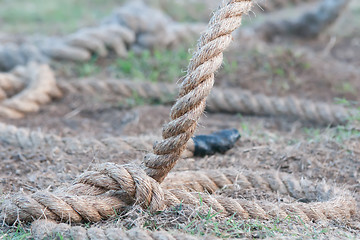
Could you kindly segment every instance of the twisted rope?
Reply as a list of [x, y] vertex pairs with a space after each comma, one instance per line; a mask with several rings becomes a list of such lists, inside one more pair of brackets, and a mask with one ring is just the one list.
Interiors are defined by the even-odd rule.
[[187, 171], [170, 173], [161, 186], [166, 189], [179, 189], [194, 192], [207, 192], [212, 194], [224, 188], [232, 188], [233, 185], [242, 190], [249, 189], [258, 189], [267, 192], [276, 192], [282, 195], [288, 195], [302, 202], [311, 202], [320, 200], [329, 199], [333, 196], [340, 194], [342, 192], [335, 188], [330, 188], [326, 183], [320, 183], [314, 184], [313, 182], [303, 179], [298, 179], [291, 175], [273, 171], [258, 171], [256, 172], [243, 170], [241, 171], [230, 169], [223, 169], [219, 170]]
[[[150, 152], [152, 149], [154, 140], [159, 138], [158, 137], [149, 135], [133, 137], [113, 137], [105, 138], [100, 140], [89, 138], [62, 137], [52, 134], [48, 134], [38, 131], [31, 131], [27, 129], [1, 123], [0, 124], [0, 143], [17, 147], [24, 149], [33, 149], [51, 147], [55, 147], [69, 154], [77, 154], [87, 152], [92, 149], [102, 150], [108, 152], [114, 150], [118, 151], [119, 149], [124, 152], [129, 151], [133, 152], [136, 151], [141, 151]], [[185, 157], [193, 157], [195, 148], [193, 139], [190, 139], [186, 146], [186, 150], [182, 156]]]
[[[202, 24], [183, 24], [175, 22], [163, 13], [140, 3], [130, 3], [115, 11], [112, 15], [105, 19], [101, 25], [94, 27], [81, 29], [74, 33], [64, 37], [57, 38], [53, 37], [43, 38], [31, 38], [22, 43], [18, 44], [10, 43], [0, 46], [0, 69], [5, 70], [10, 70], [19, 65], [23, 65], [32, 61], [46, 63], [52, 60], [79, 61], [81, 62], [90, 60], [94, 54], [100, 57], [107, 57], [110, 53], [108, 49], [113, 51], [118, 57], [126, 57], [130, 49], [138, 51], [155, 48], [172, 48], [191, 39], [206, 27]], [[152, 19], [152, 24], [148, 24], [148, 19]]]
[[[298, 216], [304, 221], [335, 219], [347, 219], [356, 213], [356, 204], [354, 198], [348, 195], [340, 196], [332, 196], [323, 202], [278, 204], [262, 201], [251, 201], [243, 199], [234, 199], [223, 196], [192, 192], [177, 189], [168, 191], [165, 184], [163, 189], [160, 184], [175, 164], [195, 130], [197, 122], [205, 107], [205, 102], [214, 82], [214, 73], [221, 64], [222, 58], [222, 53], [231, 40], [231, 32], [241, 23], [241, 15], [249, 11], [252, 1], [236, 1], [223, 2], [221, 7], [214, 15], [209, 25], [209, 29], [201, 37], [196, 51], [189, 65], [187, 74], [181, 83], [179, 97], [172, 109], [170, 116], [172, 121], [163, 127], [163, 136], [164, 140], [154, 145], [154, 154], [145, 156], [144, 166], [120, 165], [108, 163], [96, 165], [89, 171], [85, 172], [77, 178], [72, 186], [67, 189], [59, 189], [52, 193], [45, 191], [39, 191], [29, 195], [20, 194], [5, 200], [2, 205], [1, 218], [10, 224], [19, 221], [30, 221], [41, 218], [74, 222], [92, 221], [93, 222], [113, 216], [115, 212], [127, 208], [133, 204], [137, 204], [152, 211], [159, 211], [168, 206], [173, 206], [181, 203], [198, 206], [203, 205], [227, 216], [235, 214], [243, 218], [269, 219], [274, 217], [285, 218], [290, 214]], [[288, 177], [279, 179], [274, 178], [265, 178], [263, 174], [251, 173], [253, 180], [247, 179], [259, 188], [269, 188], [279, 190], [285, 188], [294, 196], [303, 196], [301, 192], [297, 195], [298, 185]], [[207, 189], [201, 182], [197, 182], [203, 189]], [[195, 189], [186, 183], [188, 190]], [[216, 183], [217, 178], [212, 178], [211, 182]], [[231, 181], [230, 176], [225, 181]], [[267, 179], [272, 181], [266, 184]]]
[[232, 39], [231, 33], [241, 24], [242, 15], [251, 9], [252, 1], [237, 1], [223, 2], [221, 8], [216, 11], [209, 23], [208, 29], [201, 36], [196, 49], [190, 62], [188, 68], [187, 73], [180, 85], [179, 96], [170, 113], [170, 117], [171, 121], [163, 127], [162, 135], [164, 140], [154, 144], [154, 154], [147, 154], [144, 159], [145, 172], [151, 177], [161, 183], [163, 180], [176, 163], [180, 156], [187, 142], [194, 133], [197, 123], [204, 110], [206, 103], [206, 99], [209, 94], [214, 82], [214, 72], [221, 66], [223, 58], [223, 52], [230, 43]]
[[17, 90], [27, 81], [27, 86], [20, 92], [9, 98], [4, 98], [0, 104], [0, 116], [8, 118], [22, 118], [25, 114], [39, 111], [40, 106], [51, 101], [51, 98], [57, 98], [62, 96], [61, 92], [57, 87], [55, 78], [49, 66], [45, 65], [39, 65], [35, 63], [30, 63], [24, 68], [20, 68], [16, 71], [22, 75], [25, 80], [20, 80], [16, 75], [4, 74], [0, 83], [3, 86], [0, 90]]
[[15, 73], [14, 71], [10, 73], [0, 73], [0, 101], [5, 99], [11, 96], [22, 89], [23, 85], [24, 85], [23, 80], [23, 79]]
[[[326, 125], [331, 124], [331, 125], [346, 124], [350, 118], [358, 114], [358, 110], [346, 108], [342, 106], [300, 99], [293, 96], [283, 98], [268, 96], [261, 94], [254, 94], [249, 91], [238, 89], [219, 89], [215, 88], [208, 97], [206, 109], [211, 112], [239, 113], [243, 114], [273, 116], [283, 116], [294, 117], [304, 120]], [[117, 99], [122, 99], [131, 97], [135, 94], [139, 97], [146, 99], [157, 99], [165, 103], [171, 103], [173, 98], [178, 91], [175, 85], [163, 83], [157, 83], [126, 81], [112, 80], [101, 81], [91, 80], [84, 80], [71, 82], [67, 81], [61, 81], [55, 85], [53, 75], [47, 67], [43, 66], [41, 71], [47, 71], [49, 74], [32, 77], [33, 81], [41, 79], [36, 84], [47, 82], [50, 86], [42, 91], [51, 89], [51, 97], [61, 97], [60, 88], [62, 93], [73, 94], [100, 95], [106, 98]], [[23, 88], [26, 83], [26, 75], [41, 67], [37, 66], [33, 68], [27, 67], [17, 67], [13, 72], [0, 74], [0, 100], [12, 96]], [[18, 118], [24, 116], [25, 111], [21, 114], [9, 104], [4, 108], [2, 108], [2, 116], [10, 118]], [[27, 100], [21, 102], [27, 104]], [[32, 111], [38, 110], [38, 107], [33, 110]], [[34, 83], [33, 88], [36, 87]]]
[[[340, 105], [329, 104], [302, 99], [292, 96], [282, 98], [280, 97], [268, 96], [261, 94], [257, 94], [241, 89], [224, 89], [214, 88], [207, 99], [206, 109], [211, 112], [239, 113], [244, 114], [270, 116], [282, 116], [293, 117], [304, 120], [326, 125], [330, 125], [346, 124], [350, 118], [358, 114], [358, 110], [346, 108]], [[172, 98], [177, 92], [176, 86], [171, 84], [112, 80], [101, 81], [89, 80], [83, 80], [74, 82], [63, 81], [58, 84], [63, 91], [72, 94], [82, 93], [88, 95], [100, 95], [106, 98], [121, 99], [132, 97], [135, 93], [138, 98], [139, 97], [146, 99], [156, 99], [166, 103], [170, 103]]]
[[[128, 165], [122, 166], [110, 163], [96, 165], [89, 171], [85, 172], [77, 178], [72, 186], [67, 189], [60, 189], [53, 193], [46, 191], [40, 191], [28, 196], [22, 195], [14, 196], [9, 200], [3, 202], [2, 217], [7, 223], [11, 224], [17, 221], [30, 221], [41, 218], [74, 222], [81, 222], [85, 221], [96, 222], [115, 215], [117, 211], [124, 210], [135, 203], [154, 211], [164, 210], [166, 207], [175, 206], [181, 203], [193, 206], [203, 206], [208, 209], [212, 209], [226, 216], [236, 215], [242, 218], [263, 219], [279, 218], [284, 219], [291, 215], [299, 216], [304, 222], [334, 219], [342, 220], [351, 218], [356, 212], [356, 201], [350, 194], [338, 194], [339, 190], [324, 184], [314, 187], [314, 183], [307, 181], [298, 181], [289, 175], [270, 172], [248, 172], [247, 176], [240, 172], [218, 171], [211, 171], [206, 174], [202, 172], [192, 172], [183, 181], [176, 172], [170, 179], [177, 179], [176, 187], [182, 184], [186, 185], [186, 190], [178, 189], [172, 189], [173, 184], [164, 182], [162, 187], [153, 179], [147, 176], [143, 170], [137, 167]], [[201, 189], [206, 192], [214, 191], [214, 186], [222, 186], [239, 183], [239, 187], [252, 188], [288, 194], [303, 202], [285, 203], [274, 203], [270, 202], [228, 198], [220, 195], [210, 195], [202, 193], [188, 191]], [[211, 181], [201, 183], [195, 180], [199, 175], [201, 180], [205, 177], [212, 178]], [[192, 177], [193, 182], [187, 181]], [[186, 174], [180, 174], [183, 178]], [[323, 202], [312, 202], [319, 200]]]
[[[241, 23], [241, 17], [243, 13], [247, 13], [251, 7], [251, 1], [239, 1], [223, 2], [220, 9], [216, 12], [210, 21], [208, 29], [201, 37], [196, 51], [193, 58], [190, 62], [187, 73], [181, 85], [179, 99], [172, 109], [170, 116], [172, 121], [168, 124], [164, 126], [163, 133], [164, 140], [154, 145], [154, 154], [150, 154], [144, 157], [144, 171], [136, 166], [136, 171], [132, 171], [134, 167], [126, 166], [118, 166], [120, 172], [124, 174], [124, 178], [132, 176], [129, 186], [123, 185], [125, 191], [133, 200], [140, 201], [143, 206], [148, 206], [152, 210], [162, 210], [164, 207], [164, 196], [156, 181], [161, 182], [172, 168], [180, 157], [185, 148], [188, 141], [192, 136], [196, 128], [197, 122], [204, 110], [205, 106], [206, 98], [212, 87], [214, 80], [214, 73], [221, 65], [223, 56], [222, 53], [226, 47], [230, 44], [232, 38], [231, 34]], [[45, 192], [33, 193], [31, 204], [37, 204], [37, 209], [41, 209], [41, 204], [47, 206], [46, 210], [50, 209], [54, 211], [53, 216], [61, 219], [65, 216], [76, 222], [80, 221], [84, 218], [79, 214], [84, 211], [71, 211], [71, 206], [73, 202], [66, 202], [70, 197], [61, 198]], [[27, 204], [20, 204], [21, 196], [19, 199], [9, 203], [9, 207], [10, 211], [5, 210], [5, 215], [12, 223], [17, 217], [17, 209]], [[109, 193], [103, 193], [111, 195], [102, 197], [103, 202], [106, 197], [110, 197], [109, 202], [115, 201], [115, 210], [127, 205]], [[34, 215], [39, 217], [39, 211], [29, 215], [30, 210], [21, 211], [21, 219], [27, 219]], [[54, 208], [55, 199], [58, 200], [61, 207]], [[93, 216], [85, 215], [85, 219], [89, 219], [94, 220]], [[142, 180], [134, 183], [134, 179]], [[94, 208], [102, 206], [100, 205], [93, 206]], [[104, 216], [99, 213], [97, 216]], [[65, 208], [65, 212], [61, 211]]]
[[[94, 227], [88, 228], [77, 226], [73, 227], [67, 224], [62, 223], [58, 224], [56, 222], [49, 220], [38, 220], [33, 223], [31, 227], [32, 234], [35, 239], [47, 239], [59, 237], [58, 233], [65, 239], [81, 240], [96, 239], [111, 240], [115, 239], [138, 240], [156, 240], [160, 239], [177, 240], [191, 240], [204, 239], [204, 236], [200, 237], [200, 238], [192, 235], [179, 232], [157, 231], [153, 232], [149, 231], [139, 228], [134, 228], [128, 231], [118, 228], [111, 228], [103, 229]], [[206, 239], [211, 239], [215, 240], [219, 238], [212, 236], [206, 236]]]

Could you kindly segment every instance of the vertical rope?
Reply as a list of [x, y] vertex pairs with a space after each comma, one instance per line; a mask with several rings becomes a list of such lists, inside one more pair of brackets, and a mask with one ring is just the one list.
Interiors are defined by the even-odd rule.
[[232, 40], [231, 34], [235, 29], [241, 25], [242, 15], [250, 11], [252, 4], [251, 0], [228, 0], [222, 2], [221, 6], [214, 14], [210, 21], [207, 29], [201, 36], [187, 70], [187, 73], [180, 85], [179, 96], [171, 110], [170, 117], [171, 121], [163, 127], [162, 135], [163, 139], [161, 142], [155, 143], [153, 149], [154, 153], [146, 155], [144, 159], [145, 170], [147, 174], [159, 182], [162, 182], [171, 169], [173, 168], [185, 148], [187, 142], [193, 135], [199, 119], [203, 112], [206, 105], [206, 99], [209, 94], [214, 83], [214, 74], [221, 65], [223, 60], [223, 51], [228, 47]]

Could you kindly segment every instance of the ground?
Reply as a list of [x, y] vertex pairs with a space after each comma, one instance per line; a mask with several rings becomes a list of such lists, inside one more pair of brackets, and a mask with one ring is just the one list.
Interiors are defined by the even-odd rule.
[[[335, 25], [315, 41], [294, 40], [264, 44], [261, 40], [246, 41], [236, 36], [230, 50], [225, 53], [225, 62], [221, 70], [217, 73], [215, 86], [220, 87], [239, 87], [268, 95], [286, 96], [290, 95], [313, 100], [359, 107], [360, 95], [360, 36], [358, 28], [360, 5], [356, 0], [352, 0], [349, 7]], [[242, 136], [236, 146], [225, 154], [201, 158], [181, 159], [173, 171], [230, 168], [258, 171], [271, 169], [289, 173], [299, 178], [303, 177], [316, 182], [326, 181], [352, 193], [358, 204], [360, 200], [360, 129], [352, 122], [345, 126], [322, 126], [294, 119], [237, 115], [218, 113], [206, 113], [202, 119], [196, 133], [208, 133], [227, 128], [237, 128]], [[151, 104], [145, 99], [128, 99], [124, 102], [108, 102], [103, 99], [86, 96], [68, 95], [43, 107], [40, 112], [19, 120], [0, 119], [2, 122], [67, 137], [102, 139], [115, 136], [161, 135], [161, 127], [169, 118], [170, 106], [161, 103]], [[185, 207], [181, 209], [170, 209], [158, 214], [152, 214], [139, 208], [105, 222], [97, 223], [96, 226], [115, 226], [129, 228], [136, 226], [152, 229], [176, 230], [196, 235], [209, 234], [224, 238], [329, 239], [358, 239], [360, 235], [360, 216], [359, 212], [349, 221], [333, 221], [318, 223], [304, 223], [292, 215], [286, 220], [271, 219], [267, 221], [226, 218], [216, 214], [207, 214], [198, 209]], [[55, 146], [36, 149], [25, 149], [0, 144], [0, 193], [3, 197], [20, 190], [28, 193], [40, 189], [69, 185], [73, 179], [94, 163], [113, 162], [121, 164], [130, 162], [141, 163], [143, 151], [128, 152], [123, 150], [91, 149], [80, 154], [72, 154], [57, 150]], [[54, 0], [42, 5], [37, 1], [32, 1], [27, 8], [19, 8], [21, 0], [1, 1], [0, 24], [3, 33], [25, 35], [36, 31], [45, 34], [64, 34], [86, 25], [92, 25], [108, 14], [118, 1], [90, 1]], [[127, 59], [119, 59], [113, 56], [106, 59], [93, 58], [91, 62], [79, 64], [57, 63], [53, 65], [58, 79], [72, 81], [82, 77], [101, 79], [110, 78], [136, 78], [141, 81], [154, 81], [175, 82], [183, 73], [190, 55], [186, 49], [194, 46], [184, 46], [174, 51], [160, 50], [131, 56]], [[183, 8], [179, 11], [172, 11], [168, 1], [148, 1], [166, 11], [176, 19], [193, 21], [204, 20], [209, 16], [209, 9], [200, 0], [193, 4], [203, 12], [196, 14]], [[268, 192], [236, 190], [230, 191], [224, 189], [216, 193], [233, 197], [277, 201], [280, 197]], [[15, 227], [6, 226], [0, 227], [0, 239], [30, 239], [29, 226], [25, 224]], [[262, 13], [257, 10], [257, 15], [262, 14], [258, 21], [246, 19], [246, 28], [273, 17], [276, 13]], [[325, 47], [334, 36], [337, 42], [329, 52], [324, 52]], [[291, 14], [295, 6], [282, 10], [282, 14]], [[66, 12], [60, 7], [65, 5], [74, 11]], [[290, 201], [297, 201], [285, 196]], [[130, 69], [126, 66], [137, 66]], [[76, 109], [81, 110], [73, 114]]]

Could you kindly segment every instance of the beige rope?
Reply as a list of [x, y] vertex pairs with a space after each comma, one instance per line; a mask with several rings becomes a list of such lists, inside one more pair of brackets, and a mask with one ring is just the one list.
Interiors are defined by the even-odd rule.
[[[257, 94], [241, 89], [224, 89], [214, 88], [208, 98], [206, 109], [211, 112], [239, 113], [244, 114], [272, 116], [282, 116], [295, 117], [299, 119], [326, 125], [330, 124], [334, 125], [341, 124], [346, 124], [351, 117], [358, 115], [359, 110], [346, 108], [340, 105], [336, 105], [302, 99], [292, 96], [282, 98], [280, 97], [268, 96], [261, 94]], [[71, 82], [67, 81], [59, 82], [59, 87], [65, 92], [72, 94], [82, 93], [88, 95], [100, 95], [110, 99], [127, 98], [131, 97], [135, 94], [139, 97], [146, 99], [156, 99], [168, 104], [173, 98], [177, 91], [176, 86], [171, 84], [161, 83], [138, 82], [122, 80], [113, 80], [99, 81], [91, 79]]]
[[215, 240], [219, 238], [212, 236], [207, 236], [197, 237], [189, 234], [185, 234], [180, 232], [158, 231], [151, 232], [140, 228], [134, 228], [128, 231], [118, 228], [111, 228], [103, 229], [94, 227], [88, 228], [77, 226], [73, 227], [67, 224], [62, 223], [58, 224], [56, 222], [49, 220], [38, 220], [33, 223], [31, 227], [32, 235], [36, 240], [57, 238], [59, 233], [64, 239], [81, 240], [92, 240], [94, 239], [111, 240], [119, 239], [120, 240], [124, 239], [129, 240], [158, 240], [162, 239], [167, 240], [184, 240], [211, 239]]
[[[152, 210], [160, 210], [165, 207], [164, 194], [156, 181], [161, 182], [172, 168], [185, 149], [188, 140], [192, 137], [198, 121], [205, 107], [206, 98], [212, 87], [214, 80], [214, 72], [220, 67], [223, 57], [222, 53], [232, 40], [231, 34], [241, 23], [241, 15], [250, 11], [252, 1], [239, 0], [235, 1], [223, 2], [220, 9], [215, 13], [209, 24], [208, 30], [201, 37], [196, 51], [188, 67], [188, 73], [182, 82], [179, 97], [170, 114], [172, 121], [164, 127], [163, 132], [164, 141], [154, 145], [154, 154], [146, 156], [144, 160], [144, 170], [138, 167], [130, 166], [115, 166], [115, 169], [125, 176], [119, 179], [125, 179], [131, 176], [130, 182], [122, 182], [122, 186], [130, 199], [141, 203], [143, 207], [148, 207]], [[40, 205], [46, 205], [45, 214], [54, 219], [65, 216], [76, 222], [86, 219], [99, 219], [103, 214], [98, 213], [97, 217], [87, 215], [83, 210], [72, 211], [71, 203], [78, 204], [79, 199], [70, 197], [63, 198], [59, 196], [43, 192], [38, 192], [29, 197], [20, 197], [6, 205], [2, 216], [12, 223], [19, 213], [19, 219], [29, 220], [32, 216], [39, 216], [39, 209], [43, 209]], [[109, 207], [105, 214], [110, 214], [109, 210], [113, 208], [118, 209], [127, 205], [128, 199], [124, 202], [119, 198], [114, 197], [111, 193], [104, 193], [108, 195], [98, 199], [92, 199], [94, 202], [88, 206], [94, 205], [94, 209], [101, 211], [102, 204], [95, 204], [95, 200], [102, 202]], [[27, 208], [27, 204], [21, 202], [25, 199], [30, 209], [20, 211], [19, 206]], [[32, 212], [31, 204], [35, 204], [36, 211]], [[103, 171], [108, 171], [104, 167]], [[82, 197], [80, 201], [85, 201]]]
[[[321, 124], [346, 124], [351, 117], [358, 114], [357, 109], [350, 109], [340, 106], [300, 99], [292, 96], [283, 98], [267, 96], [262, 94], [254, 94], [248, 91], [240, 89], [219, 89], [215, 88], [209, 96], [207, 103], [207, 110], [211, 112], [220, 112], [262, 115], [295, 117], [304, 120], [315, 122]], [[62, 81], [57, 84], [62, 91], [69, 94], [101, 95], [105, 97], [114, 99], [131, 97], [134, 93], [139, 97], [146, 99], [158, 99], [165, 103], [169, 103], [177, 91], [176, 86], [171, 84], [113, 80], [100, 81], [94, 80], [83, 80], [71, 82], [67, 81]], [[19, 67], [11, 73], [6, 73], [0, 74], [0, 98], [13, 95], [22, 89], [26, 81], [25, 76], [34, 70], [29, 67]], [[54, 80], [51, 73], [45, 75], [42, 81], [50, 83], [49, 89], [51, 88], [53, 97], [60, 97], [60, 92], [54, 84]], [[9, 106], [2, 108], [2, 116], [10, 118], [17, 118], [24, 115]], [[47, 67], [43, 67], [43, 71], [50, 71]], [[20, 107], [27, 109], [26, 105]], [[34, 77], [35, 80], [40, 77]]]
[[[72, 186], [67, 189], [59, 189], [52, 193], [45, 191], [39, 191], [29, 195], [20, 194], [6, 199], [2, 205], [1, 218], [10, 224], [19, 221], [29, 221], [41, 218], [74, 222], [90, 221], [95, 222], [109, 217], [133, 204], [137, 204], [152, 211], [162, 210], [168, 206], [173, 206], [181, 203], [198, 206], [202, 203], [218, 212], [227, 216], [235, 214], [243, 218], [269, 219], [278, 217], [282, 219], [290, 215], [299, 216], [304, 222], [331, 219], [349, 219], [356, 213], [356, 203], [353, 197], [346, 194], [342, 196], [332, 196], [323, 202], [317, 202], [307, 203], [297, 202], [289, 204], [282, 203], [278, 204], [262, 201], [251, 201], [243, 199], [234, 199], [223, 196], [192, 192], [176, 189], [171, 191], [161, 187], [158, 182], [162, 182], [177, 161], [194, 131], [198, 120], [204, 109], [206, 97], [209, 93], [214, 81], [214, 73], [221, 64], [222, 60], [222, 53], [231, 40], [230, 33], [240, 24], [241, 14], [249, 11], [252, 1], [225, 1], [210, 22], [209, 28], [200, 39], [197, 50], [188, 68], [188, 73], [181, 84], [179, 98], [172, 109], [171, 114], [172, 121], [163, 128], [163, 141], [155, 145], [153, 155], [148, 155], [145, 159], [144, 168], [128, 165], [119, 165], [108, 163], [97, 165], [77, 178]], [[280, 190], [285, 186], [293, 196], [298, 196], [296, 190], [300, 189], [293, 180], [284, 181], [281, 176], [282, 185], [275, 182], [268, 183], [268, 188]], [[266, 188], [265, 179], [273, 180], [277, 178], [266, 178], [261, 174], [255, 172], [251, 174], [252, 178], [257, 180], [256, 188]], [[255, 181], [249, 179], [248, 182], [252, 182], [255, 187]], [[210, 179], [215, 184], [217, 179]], [[186, 187], [190, 190], [195, 187]]]
[[30, 63], [23, 71], [23, 76], [26, 75], [27, 79], [24, 81], [18, 80], [15, 76], [12, 80], [10, 75], [4, 75], [11, 81], [6, 82], [9, 84], [5, 89], [17, 89], [21, 86], [23, 82], [28, 82], [27, 86], [22, 91], [11, 97], [3, 100], [0, 104], [0, 116], [10, 118], [19, 118], [23, 117], [25, 113], [30, 113], [39, 111], [40, 106], [51, 101], [51, 98], [57, 98], [62, 96], [61, 92], [58, 88], [53, 73], [50, 68], [46, 65], [39, 65], [34, 63]]
[[14, 71], [10, 73], [0, 73], [0, 101], [1, 101], [11, 96], [17, 92], [21, 90], [24, 84], [21, 78], [20, 78]]
[[[140, 51], [145, 49], [162, 48], [173, 48], [194, 38], [201, 31], [206, 27], [202, 24], [185, 24], [175, 22], [163, 13], [146, 5], [138, 3], [130, 2], [114, 12], [112, 15], [105, 19], [101, 25], [94, 27], [85, 28], [67, 36], [58, 38], [54, 37], [42, 38], [37, 38], [33, 37], [26, 40], [25, 43], [19, 44], [10, 43], [0, 46], [0, 70], [10, 70], [16, 66], [23, 65], [32, 61], [46, 63], [50, 60], [81, 61], [89, 61], [94, 54], [100, 57], [105, 57], [109, 55], [111, 49], [118, 57], [126, 57], [129, 50]], [[151, 24], [148, 23], [151, 18]]]
[[[51, 147], [59, 149], [67, 153], [72, 154], [86, 153], [87, 152], [94, 149], [101, 150], [108, 152], [113, 150], [127, 152], [141, 151], [148, 152], [152, 150], [154, 140], [158, 139], [158, 137], [150, 135], [146, 135], [133, 137], [130, 136], [126, 137], [110, 137], [99, 140], [91, 138], [62, 137], [52, 134], [46, 134], [40, 131], [31, 131], [25, 128], [21, 128], [11, 125], [0, 123], [0, 143], [26, 149], [31, 149]], [[183, 157], [192, 157], [194, 153], [194, 142], [191, 138], [186, 146], [186, 150], [182, 156]]]
[[[186, 185], [186, 190], [176, 189], [172, 189], [173, 185], [164, 183], [162, 189], [156, 181], [149, 177], [139, 168], [128, 165], [121, 166], [109, 163], [97, 165], [77, 178], [72, 186], [67, 189], [59, 189], [53, 193], [46, 191], [40, 191], [28, 196], [24, 195], [15, 196], [3, 202], [2, 217], [7, 223], [11, 224], [17, 221], [30, 221], [35, 219], [44, 218], [63, 221], [78, 222], [86, 221], [95, 222], [116, 215], [115, 211], [121, 211], [135, 203], [151, 210], [162, 210], [166, 207], [175, 206], [181, 203], [193, 206], [199, 206], [203, 203], [205, 207], [213, 209], [221, 214], [228, 216], [235, 214], [242, 218], [263, 219], [279, 218], [284, 219], [291, 215], [299, 216], [304, 222], [334, 219], [342, 220], [351, 218], [356, 213], [356, 201], [350, 194], [339, 194], [340, 190], [332, 188], [325, 184], [319, 184], [315, 187], [314, 183], [307, 181], [298, 181], [289, 175], [270, 172], [249, 172], [247, 176], [240, 172], [222, 171], [214, 171], [205, 176], [212, 179], [212, 185], [204, 182], [201, 188], [207, 192], [214, 190], [216, 186], [238, 183], [246, 189], [256, 188], [262, 190], [289, 194], [299, 200], [306, 201], [311, 203], [296, 202], [287, 204], [262, 201], [230, 198], [219, 195], [211, 195], [195, 192], [186, 191], [200, 188], [195, 185], [201, 185], [199, 181], [195, 181], [196, 177], [204, 178], [204, 172], [194, 172], [188, 175], [193, 177], [193, 182], [187, 181], [192, 177], [187, 177], [183, 180], [179, 179], [177, 183]], [[175, 174], [170, 179], [180, 177]], [[311, 202], [319, 199], [324, 202]]]
[[256, 172], [244, 170], [241, 171], [232, 169], [223, 169], [219, 170], [189, 171], [175, 172], [171, 173], [162, 184], [162, 187], [166, 189], [180, 189], [193, 192], [207, 192], [211, 194], [226, 187], [228, 188], [234, 185], [242, 190], [247, 189], [258, 189], [267, 192], [276, 192], [282, 195], [287, 195], [305, 202], [310, 202], [332, 198], [332, 196], [341, 195], [342, 191], [338, 189], [329, 187], [329, 185], [322, 183], [313, 184], [313, 182], [303, 179], [298, 179], [291, 175], [274, 171], [258, 171]]
[[171, 122], [167, 124], [163, 127], [163, 136], [164, 140], [154, 145], [154, 154], [148, 154], [144, 160], [145, 170], [148, 175], [159, 182], [163, 180], [176, 163], [180, 156], [187, 142], [194, 133], [197, 123], [204, 110], [206, 103], [206, 99], [209, 94], [214, 82], [214, 72], [221, 66], [223, 58], [223, 52], [230, 43], [232, 39], [231, 33], [241, 24], [241, 20], [242, 14], [246, 13], [251, 9], [252, 1], [238, 1], [224, 2], [219, 10], [215, 12], [209, 23], [208, 29], [202, 35], [188, 67], [187, 73], [180, 85], [179, 98], [172, 108], [170, 114]]

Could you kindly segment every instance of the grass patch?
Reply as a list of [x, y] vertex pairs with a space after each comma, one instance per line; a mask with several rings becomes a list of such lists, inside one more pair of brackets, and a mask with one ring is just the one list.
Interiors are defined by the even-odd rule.
[[24, 227], [18, 226], [17, 228], [9, 230], [10, 231], [2, 231], [0, 228], [0, 239], [3, 240], [19, 240], [28, 239], [31, 237], [31, 233], [23, 228]]
[[107, 0], [49, 0], [45, 1], [41, 0], [33, 0], [29, 1], [25, 0], [0, 0], [1, 7], [0, 10], [0, 26], [3, 32], [29, 34], [29, 33], [56, 34], [62, 34], [72, 32], [83, 26], [97, 24], [100, 19], [111, 13], [115, 6], [121, 6], [119, 5], [125, 1]]
[[120, 58], [117, 59], [114, 67], [117, 77], [124, 78], [128, 78], [141, 80], [155, 82], [174, 82], [178, 80], [184, 73], [179, 69], [185, 69], [189, 60], [191, 55], [188, 51], [183, 48], [180, 48], [176, 50], [156, 50], [152, 52], [148, 50], [143, 51], [140, 55], [136, 55], [135, 53], [131, 51], [126, 59]]
[[[160, 9], [170, 16], [176, 21], [185, 22], [193, 22], [202, 21], [207, 22], [211, 16], [211, 12], [210, 8], [207, 3], [198, 1], [184, 1], [162, 0], [150, 0], [150, 5]], [[191, 7], [188, 6], [191, 5]]]
[[91, 60], [87, 62], [83, 63], [79, 63], [79, 64], [75, 66], [75, 71], [77, 76], [82, 77], [87, 77], [99, 73], [100, 71], [101, 70], [99, 65], [97, 65], [97, 57], [95, 56], [93, 56]]

